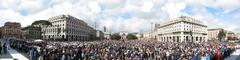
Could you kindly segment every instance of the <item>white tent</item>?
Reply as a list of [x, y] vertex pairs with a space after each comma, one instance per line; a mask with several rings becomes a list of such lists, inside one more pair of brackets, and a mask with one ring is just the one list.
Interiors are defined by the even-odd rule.
[[39, 39], [35, 40], [33, 41], [35, 42], [43, 42], [43, 40]]

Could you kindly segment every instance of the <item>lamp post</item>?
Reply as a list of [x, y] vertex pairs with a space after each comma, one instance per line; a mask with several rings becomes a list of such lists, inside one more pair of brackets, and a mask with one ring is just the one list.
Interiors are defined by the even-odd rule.
[[151, 21], [151, 28], [150, 37], [151, 41], [153, 38], [153, 23]]

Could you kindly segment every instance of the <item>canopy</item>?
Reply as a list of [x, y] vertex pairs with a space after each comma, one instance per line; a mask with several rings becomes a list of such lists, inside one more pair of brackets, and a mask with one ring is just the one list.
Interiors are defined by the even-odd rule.
[[39, 39], [35, 40], [33, 41], [35, 42], [43, 42], [43, 40]]

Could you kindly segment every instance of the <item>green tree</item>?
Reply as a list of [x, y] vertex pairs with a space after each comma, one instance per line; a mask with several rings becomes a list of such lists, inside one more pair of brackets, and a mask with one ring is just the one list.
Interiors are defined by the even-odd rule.
[[132, 34], [128, 34], [127, 37], [128, 40], [132, 40], [137, 39], [137, 36]]
[[120, 40], [121, 38], [121, 37], [118, 33], [114, 33], [116, 34], [111, 35], [111, 39], [114, 40]]
[[35, 21], [31, 24], [32, 26], [43, 27], [52, 25], [52, 23], [46, 20], [37, 20], [39, 21]]
[[223, 41], [222, 40], [226, 35], [226, 31], [225, 33], [223, 29], [222, 28], [219, 32], [217, 38], [218, 36], [219, 41]]
[[50, 26], [52, 26], [52, 23], [46, 20], [39, 20], [35, 21], [30, 25], [36, 27], [40, 27], [40, 28], [42, 32], [41, 34], [45, 34], [45, 32], [46, 31], [42, 30], [42, 28]]

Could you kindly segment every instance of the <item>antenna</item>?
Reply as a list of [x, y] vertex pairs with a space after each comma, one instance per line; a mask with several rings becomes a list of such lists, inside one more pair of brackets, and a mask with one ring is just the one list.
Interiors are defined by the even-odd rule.
[[94, 25], [94, 26], [97, 31], [96, 26], [96, 22], [95, 20]]

